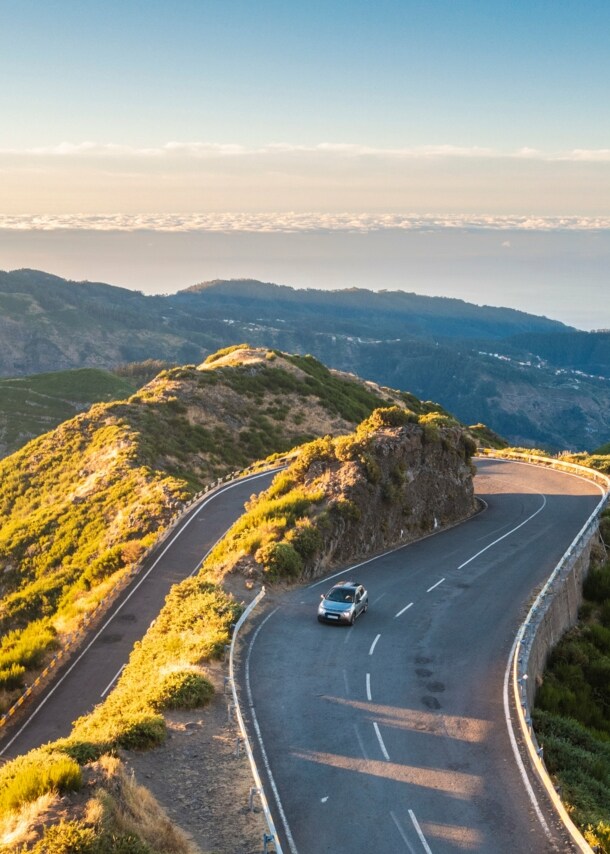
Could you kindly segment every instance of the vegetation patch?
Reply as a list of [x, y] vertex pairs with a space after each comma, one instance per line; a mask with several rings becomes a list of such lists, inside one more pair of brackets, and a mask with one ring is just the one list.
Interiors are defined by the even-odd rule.
[[[538, 739], [543, 746], [546, 766], [561, 786], [561, 796], [590, 844], [605, 854], [610, 854], [608, 817], [610, 810], [610, 560], [603, 565], [591, 568], [583, 587], [584, 598], [578, 625], [565, 634], [550, 655], [542, 684], [537, 692], [534, 722]], [[609, 521], [610, 514], [607, 510], [604, 517]]]

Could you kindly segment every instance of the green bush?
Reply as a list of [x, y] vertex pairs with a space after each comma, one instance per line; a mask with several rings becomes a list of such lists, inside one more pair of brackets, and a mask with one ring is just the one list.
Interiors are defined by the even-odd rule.
[[86, 827], [75, 821], [62, 821], [58, 824], [46, 827], [43, 838], [31, 850], [31, 854], [102, 854], [98, 843], [96, 831], [92, 828]]
[[297, 521], [294, 528], [289, 534], [287, 538], [289, 542], [302, 558], [306, 560], [313, 557], [323, 547], [323, 539], [317, 527], [309, 520], [302, 519]]
[[78, 790], [82, 786], [81, 768], [72, 758], [57, 752], [46, 753], [42, 748], [13, 760], [0, 769], [0, 813], [16, 809], [25, 803], [35, 800], [42, 795], [50, 791], [66, 792]]
[[586, 599], [598, 603], [602, 603], [610, 599], [610, 560], [600, 567], [592, 567], [589, 572], [583, 584], [583, 593]]
[[271, 542], [260, 548], [255, 555], [257, 561], [263, 565], [264, 571], [268, 573], [273, 577], [297, 577], [303, 569], [303, 562], [301, 556], [291, 544], [283, 542], [277, 543]]
[[121, 729], [116, 740], [118, 745], [125, 749], [136, 749], [141, 750], [150, 748], [162, 743], [165, 739], [166, 735], [165, 723], [162, 716], [143, 714], [139, 716], [134, 715]]
[[176, 671], [165, 676], [150, 701], [153, 708], [159, 711], [170, 709], [189, 709], [204, 706], [209, 702], [214, 692], [213, 684], [199, 674], [192, 671]]

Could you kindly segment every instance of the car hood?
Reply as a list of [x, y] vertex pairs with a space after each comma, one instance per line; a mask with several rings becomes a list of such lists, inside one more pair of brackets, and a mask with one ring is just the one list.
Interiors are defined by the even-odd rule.
[[349, 610], [353, 605], [353, 603], [341, 602], [337, 602], [325, 599], [324, 599], [321, 604], [324, 610], [337, 613], [341, 613]]

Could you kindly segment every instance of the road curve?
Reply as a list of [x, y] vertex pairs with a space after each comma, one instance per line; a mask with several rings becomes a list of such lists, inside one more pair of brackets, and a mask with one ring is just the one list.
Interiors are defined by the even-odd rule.
[[115, 602], [99, 627], [94, 629], [82, 648], [59, 671], [45, 694], [27, 705], [24, 716], [10, 728], [0, 733], [0, 759], [12, 758], [49, 741], [68, 735], [74, 719], [90, 711], [108, 693], [127, 661], [134, 644], [144, 636], [152, 620], [157, 616], [172, 585], [194, 573], [205, 554], [243, 512], [244, 504], [254, 492], [266, 488], [276, 472], [272, 472], [257, 475], [224, 485], [195, 504], [181, 520], [168, 538], [152, 553], [140, 572]]
[[476, 493], [487, 502], [487, 510], [462, 525], [368, 562], [348, 574], [368, 586], [371, 608], [352, 628], [318, 624], [316, 605], [328, 581], [271, 598], [264, 613], [250, 624], [241, 658], [240, 679], [242, 701], [275, 820], [286, 853], [332, 852], [336, 854], [482, 852], [520, 854], [572, 850], [534, 782], [534, 790], [547, 825], [545, 830], [527, 791], [511, 746], [503, 702], [503, 682], [513, 640], [533, 591], [546, 579], [599, 500], [599, 490], [588, 480], [516, 462], [479, 460]]

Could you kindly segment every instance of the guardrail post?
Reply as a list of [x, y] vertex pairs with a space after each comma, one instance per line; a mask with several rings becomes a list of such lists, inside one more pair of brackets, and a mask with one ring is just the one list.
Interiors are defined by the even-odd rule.
[[258, 795], [260, 797], [261, 793], [261, 789], [258, 787], [250, 787], [249, 794], [249, 811], [252, 812], [254, 811], [254, 797]]
[[268, 847], [269, 843], [273, 843], [275, 849], [275, 837], [264, 832], [263, 837], [263, 854], [269, 854], [270, 850]]

